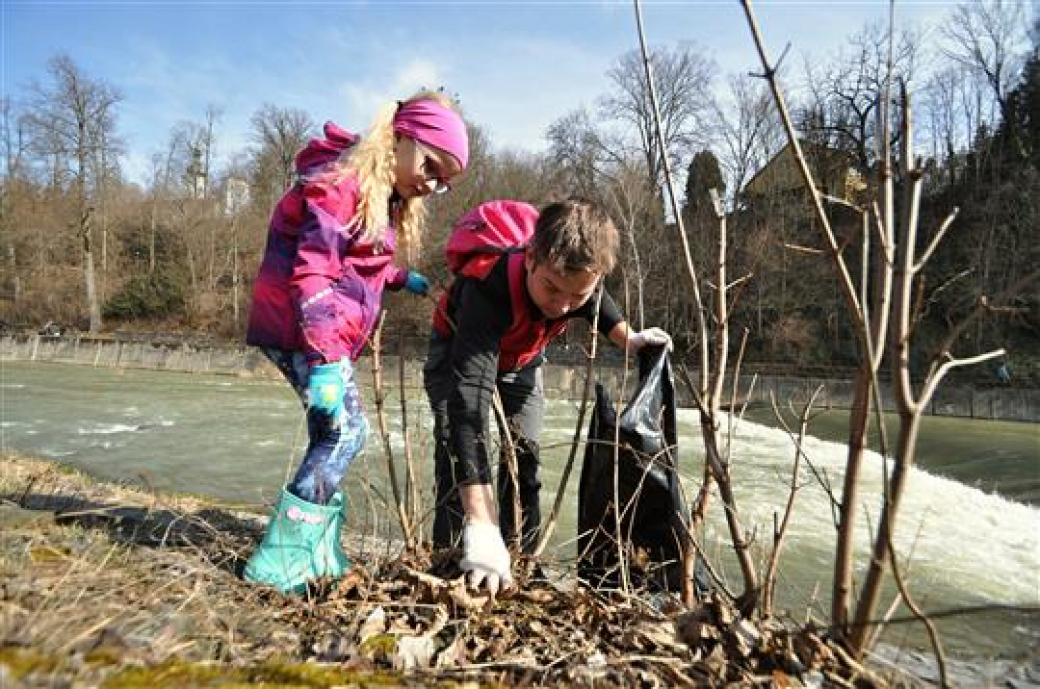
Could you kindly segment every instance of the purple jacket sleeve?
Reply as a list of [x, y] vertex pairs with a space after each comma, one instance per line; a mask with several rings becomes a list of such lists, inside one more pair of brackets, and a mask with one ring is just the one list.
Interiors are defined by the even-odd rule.
[[292, 296], [297, 307], [300, 326], [309, 361], [335, 361], [350, 354], [342, 333], [345, 322], [349, 322], [348, 314], [342, 313], [342, 301], [336, 298], [331, 286], [344, 275], [343, 257], [356, 236], [356, 228], [353, 224], [357, 197], [345, 186], [315, 186], [307, 188], [307, 211], [305, 220], [301, 227], [291, 282]]

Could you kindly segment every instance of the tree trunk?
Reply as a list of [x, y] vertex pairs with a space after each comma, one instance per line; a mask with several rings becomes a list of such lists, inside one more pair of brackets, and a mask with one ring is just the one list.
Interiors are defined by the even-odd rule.
[[102, 319], [100, 305], [97, 292], [92, 241], [92, 235], [91, 218], [93, 214], [93, 208], [87, 205], [81, 213], [79, 231], [83, 242], [84, 260], [83, 265], [87, 304], [89, 313], [89, 333], [94, 334], [99, 333], [102, 327]]
[[870, 563], [849, 639], [851, 647], [859, 654], [865, 649], [876, 625], [870, 623], [881, 595], [882, 578], [887, 568], [892, 539], [895, 532], [895, 521], [915, 453], [921, 414], [905, 410], [900, 413], [901, 428], [887, 502], [883, 507]]
[[635, 223], [633, 219], [625, 233], [632, 247], [632, 254], [636, 272], [637, 298], [636, 328], [641, 329], [645, 327], [644, 301], [644, 280], [641, 257], [639, 253], [634, 231], [634, 227]]
[[157, 222], [157, 199], [153, 197], [153, 201], [151, 207], [150, 217], [149, 254], [149, 276], [155, 272], [156, 264], [156, 244]]
[[858, 507], [858, 481], [864, 450], [869, 415], [872, 381], [869, 359], [864, 358], [857, 372], [854, 387], [854, 398], [849, 420], [848, 451], [843, 488], [838, 508], [839, 516], [832, 591], [831, 619], [838, 633], [844, 636], [847, 632], [849, 609], [849, 599], [852, 588], [852, 564], [855, 541], [855, 524]]
[[231, 224], [232, 246], [232, 298], [233, 320], [236, 330], [240, 322], [239, 290], [240, 277], [239, 270], [239, 251], [237, 234], [234, 217], [232, 217]]

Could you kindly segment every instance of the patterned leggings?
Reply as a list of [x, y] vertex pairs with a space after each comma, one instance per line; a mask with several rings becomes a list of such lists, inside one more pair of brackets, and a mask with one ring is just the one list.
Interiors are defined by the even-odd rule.
[[[350, 464], [363, 448], [367, 435], [368, 425], [362, 411], [360, 396], [355, 380], [353, 367], [348, 359], [339, 361], [344, 383], [344, 410], [337, 420], [317, 410], [307, 410], [309, 443], [302, 462], [287, 490], [308, 502], [323, 505], [328, 504], [336, 492]], [[306, 406], [305, 394], [310, 369], [303, 352], [264, 348], [265, 355], [275, 364], [290, 383], [301, 400]]]

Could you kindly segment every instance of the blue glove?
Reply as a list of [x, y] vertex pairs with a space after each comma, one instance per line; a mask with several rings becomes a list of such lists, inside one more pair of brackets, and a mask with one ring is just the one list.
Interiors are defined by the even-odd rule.
[[409, 271], [404, 287], [407, 291], [420, 296], [426, 296], [429, 290], [429, 281], [422, 275], [415, 271]]
[[307, 405], [309, 409], [316, 409], [334, 418], [338, 418], [343, 410], [344, 385], [340, 365], [336, 363], [315, 366], [311, 368], [307, 384]]

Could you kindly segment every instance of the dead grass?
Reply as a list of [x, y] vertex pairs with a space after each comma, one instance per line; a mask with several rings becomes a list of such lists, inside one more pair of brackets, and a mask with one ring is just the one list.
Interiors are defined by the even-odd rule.
[[432, 557], [427, 553], [380, 555], [347, 548], [358, 566], [346, 579], [314, 588], [306, 597], [289, 597], [241, 581], [236, 575], [261, 535], [265, 518], [197, 498], [149, 494], [130, 487], [101, 482], [56, 464], [7, 456], [0, 474], [2, 617], [0, 621], [0, 686], [308, 686], [426, 686], [476, 682], [482, 685], [603, 686], [803, 685], [874, 686], [886, 684], [879, 676], [858, 666], [818, 635], [781, 624], [742, 622], [725, 603], [712, 599], [696, 610], [683, 611], [667, 599], [600, 592], [523, 571], [515, 594], [494, 602], [471, 594], [457, 577], [451, 553]]

